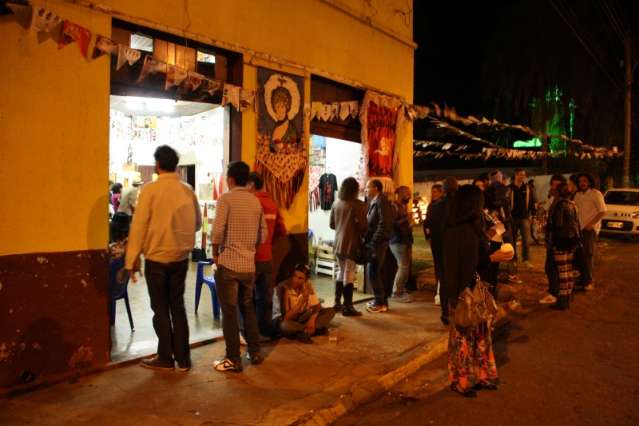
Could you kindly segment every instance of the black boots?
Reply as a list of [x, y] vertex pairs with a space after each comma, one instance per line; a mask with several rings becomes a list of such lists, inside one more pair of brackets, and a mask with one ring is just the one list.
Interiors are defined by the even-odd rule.
[[342, 281], [336, 281], [335, 286], [335, 303], [333, 307], [336, 312], [342, 310], [344, 306], [341, 302], [343, 292], [346, 300], [346, 297], [344, 289], [344, 285]]
[[561, 310], [567, 310], [569, 307], [570, 295], [560, 295], [557, 300], [558, 301], [550, 306], [552, 309]]
[[344, 306], [341, 313], [345, 316], [361, 316], [362, 314], [354, 308], [353, 303], [353, 299], [354, 287], [352, 283], [349, 283], [344, 286], [343, 292], [344, 294]]

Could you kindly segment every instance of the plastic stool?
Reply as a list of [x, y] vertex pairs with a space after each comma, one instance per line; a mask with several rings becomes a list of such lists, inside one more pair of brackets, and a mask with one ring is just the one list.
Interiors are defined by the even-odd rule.
[[207, 260], [205, 261], [199, 261], [197, 267], [197, 276], [195, 286], [195, 313], [197, 313], [203, 284], [206, 284], [210, 289], [212, 300], [212, 306], [214, 319], [218, 320], [220, 317], [220, 307], [216, 287], [216, 283], [214, 277], [204, 275], [204, 267], [214, 264], [212, 260]]

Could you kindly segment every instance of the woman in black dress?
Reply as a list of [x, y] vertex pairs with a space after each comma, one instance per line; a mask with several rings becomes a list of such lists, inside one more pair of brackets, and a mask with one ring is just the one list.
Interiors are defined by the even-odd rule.
[[459, 328], [454, 324], [454, 313], [460, 294], [468, 287], [473, 288], [477, 281], [477, 273], [485, 271], [492, 262], [507, 262], [513, 257], [513, 252], [496, 251], [491, 254], [488, 237], [485, 232], [485, 226], [482, 212], [484, 199], [480, 189], [472, 185], [464, 185], [459, 190], [453, 200], [444, 235], [444, 268], [443, 275], [449, 303], [450, 325], [448, 356], [449, 377], [452, 390], [469, 397], [475, 396], [478, 388], [497, 389], [498, 375], [492, 346], [491, 325], [486, 321], [475, 327]]

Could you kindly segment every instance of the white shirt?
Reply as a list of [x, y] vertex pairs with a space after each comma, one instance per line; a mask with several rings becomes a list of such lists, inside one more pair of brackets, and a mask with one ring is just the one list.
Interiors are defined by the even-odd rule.
[[195, 234], [201, 227], [201, 216], [199, 204], [191, 187], [182, 181], [176, 173], [162, 173], [155, 182], [146, 184], [141, 192], [133, 219], [128, 242], [125, 267], [131, 270], [139, 255], [143, 253], [146, 259], [162, 263], [168, 263], [180, 261], [186, 259], [193, 248], [195, 243]]
[[138, 196], [138, 187], [130, 187], [123, 190], [121, 195], [120, 202], [118, 209], [118, 212], [123, 212], [130, 216], [134, 215], [133, 214], [133, 209], [135, 209]]
[[[577, 211], [581, 229], [582, 229], [595, 218], [598, 214], [607, 212], [604, 198], [601, 192], [595, 189], [589, 189], [584, 192], [578, 191], [575, 196], [574, 201], [577, 207]], [[601, 226], [601, 219], [593, 226], [593, 228], [597, 234], [600, 230]]]

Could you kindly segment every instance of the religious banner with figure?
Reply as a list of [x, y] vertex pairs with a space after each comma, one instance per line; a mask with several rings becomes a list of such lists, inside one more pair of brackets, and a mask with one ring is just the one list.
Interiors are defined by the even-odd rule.
[[288, 209], [292, 203], [295, 196], [302, 185], [307, 166], [307, 154], [303, 134], [304, 130], [303, 97], [303, 78], [282, 73], [268, 69], [258, 68], [258, 91], [260, 95], [258, 105], [258, 121], [257, 150], [255, 170], [263, 176], [266, 189], [280, 206]]
[[369, 91], [365, 95], [360, 111], [360, 119], [362, 126], [361, 134], [362, 146], [368, 177], [379, 179], [383, 183], [385, 192], [393, 192], [393, 177], [396, 160], [395, 151], [397, 140], [397, 131], [401, 100]]

